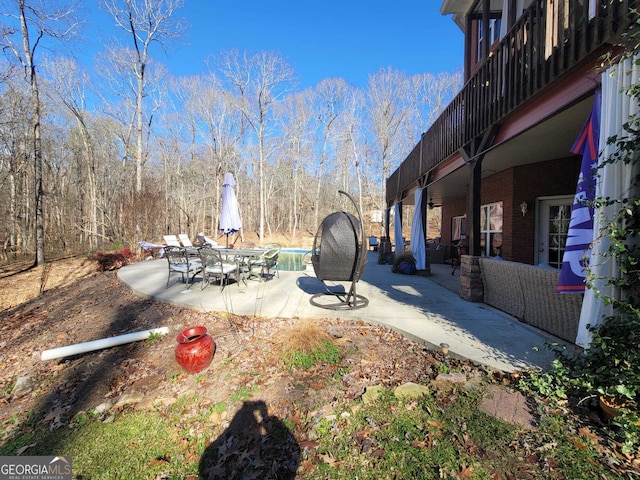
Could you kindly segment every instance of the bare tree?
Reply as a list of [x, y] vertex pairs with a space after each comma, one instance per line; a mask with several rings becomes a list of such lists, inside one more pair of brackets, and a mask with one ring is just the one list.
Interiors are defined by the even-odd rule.
[[147, 93], [147, 67], [150, 60], [150, 48], [153, 43], [158, 43], [162, 48], [166, 48], [169, 41], [181, 36], [186, 27], [183, 20], [174, 17], [175, 12], [183, 6], [184, 0], [102, 0], [102, 6], [113, 18], [116, 26], [121, 29], [128, 35], [133, 47], [128, 58], [130, 70], [134, 80], [135, 102], [134, 110], [136, 147], [135, 155], [136, 175], [135, 189], [138, 194], [142, 191], [142, 172], [144, 161], [144, 136], [145, 114], [143, 101]]
[[[86, 90], [90, 83], [88, 75], [79, 69], [74, 61], [66, 59], [60, 59], [45, 65], [50, 80], [47, 84], [46, 94], [54, 103], [61, 105], [76, 125], [80, 135], [83, 155], [79, 163], [81, 192], [86, 201], [86, 209], [88, 216], [87, 227], [82, 226], [83, 233], [87, 231], [89, 239], [88, 245], [91, 250], [98, 246], [98, 206], [96, 168], [96, 160], [94, 152], [94, 143], [91, 132], [90, 116], [86, 108]], [[83, 220], [80, 225], [86, 224]]]
[[234, 90], [231, 100], [239, 109], [256, 137], [258, 145], [259, 205], [260, 212], [259, 225], [259, 240], [264, 240], [265, 212], [265, 164], [268, 160], [267, 143], [269, 127], [273, 125], [272, 111], [275, 102], [282, 98], [286, 92], [290, 83], [293, 79], [293, 71], [283, 58], [274, 53], [262, 52], [251, 56], [247, 52], [229, 51], [221, 60], [219, 67], [224, 77]]
[[385, 204], [384, 197], [384, 181], [391, 173], [394, 165], [400, 165], [400, 154], [406, 154], [406, 148], [400, 148], [401, 140], [402, 126], [409, 113], [406, 103], [406, 95], [408, 85], [406, 75], [390, 68], [385, 68], [369, 76], [368, 86], [366, 90], [367, 104], [369, 115], [369, 123], [376, 152], [375, 162], [378, 166], [378, 177], [380, 184], [380, 191], [379, 210]]
[[214, 74], [202, 77], [190, 77], [179, 82], [180, 87], [173, 95], [181, 101], [176, 107], [179, 111], [193, 126], [196, 139], [202, 155], [206, 160], [204, 164], [208, 172], [208, 190], [201, 200], [208, 202], [203, 204], [203, 208], [209, 206], [210, 210], [206, 215], [210, 220], [202, 225], [212, 232], [217, 230], [220, 207], [222, 181], [227, 171], [233, 172], [237, 177], [239, 171], [242, 167], [238, 146], [243, 134], [242, 127], [242, 115], [229, 100], [223, 89], [219, 80]]
[[[38, 71], [35, 57], [42, 40], [47, 39], [65, 40], [69, 38], [73, 33], [77, 23], [74, 17], [77, 7], [73, 4], [58, 4], [51, 2], [44, 3], [39, 1], [16, 0], [7, 3], [4, 15], [10, 22], [2, 27], [4, 47], [9, 49], [23, 67], [31, 92], [32, 116], [33, 152], [35, 179], [35, 206], [36, 256], [34, 265], [43, 265], [45, 261], [45, 232], [43, 206], [43, 161], [41, 131], [41, 105], [38, 81]], [[19, 31], [20, 45], [15, 42], [14, 36]]]
[[288, 193], [285, 197], [289, 200], [288, 223], [287, 228], [292, 236], [292, 240], [296, 238], [297, 231], [300, 225], [300, 218], [302, 214], [300, 207], [303, 202], [302, 193], [302, 185], [304, 168], [309, 166], [308, 163], [313, 157], [311, 153], [311, 142], [308, 135], [312, 112], [304, 92], [290, 95], [283, 101], [279, 110], [279, 115], [285, 141], [283, 148], [283, 157], [287, 171], [283, 178], [288, 179]]
[[316, 180], [315, 215], [314, 222], [315, 226], [319, 224], [319, 207], [322, 182], [325, 165], [327, 161], [327, 151], [328, 145], [331, 140], [336, 141], [335, 137], [333, 138], [337, 120], [344, 111], [344, 104], [348, 88], [346, 82], [342, 79], [324, 79], [315, 88], [311, 97], [319, 127], [321, 131], [319, 136], [321, 144], [317, 163]]
[[[29, 171], [25, 159], [28, 155], [28, 139], [30, 127], [30, 101], [23, 91], [23, 83], [10, 80], [3, 83], [2, 95], [0, 99], [0, 152], [0, 184], [2, 195], [0, 202], [6, 208], [7, 218], [1, 223], [4, 227], [3, 236], [3, 261], [8, 259], [5, 253], [12, 252], [15, 256], [19, 249], [23, 250], [26, 244], [29, 217], [27, 205], [31, 205], [28, 199], [32, 198], [31, 189], [21, 192], [20, 186], [24, 183]], [[20, 201], [26, 195], [26, 201]]]
[[414, 117], [418, 120], [414, 123], [415, 129], [411, 134], [413, 143], [418, 138], [422, 132], [426, 131], [442, 112], [452, 99], [460, 90], [462, 86], [462, 72], [458, 72], [451, 73], [445, 72], [435, 74], [429, 73], [425, 73], [414, 75], [409, 78], [409, 86], [406, 93], [406, 99], [410, 106]]
[[362, 181], [363, 173], [361, 158], [364, 147], [363, 143], [359, 137], [362, 135], [362, 131], [359, 127], [360, 121], [360, 117], [364, 103], [362, 91], [357, 89], [351, 89], [347, 96], [343, 118], [343, 141], [346, 149], [350, 151], [352, 160], [355, 170], [358, 187], [359, 206], [361, 212], [365, 212], [363, 202], [363, 198], [366, 194]]

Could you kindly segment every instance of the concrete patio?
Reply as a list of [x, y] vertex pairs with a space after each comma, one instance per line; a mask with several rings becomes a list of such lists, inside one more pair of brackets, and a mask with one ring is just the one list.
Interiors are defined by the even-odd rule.
[[[481, 303], [471, 303], [463, 300], [457, 295], [458, 273], [451, 275], [450, 265], [432, 265], [432, 273], [428, 276], [393, 274], [390, 265], [377, 264], [377, 254], [369, 252], [368, 263], [361, 279], [357, 285], [357, 293], [369, 299], [369, 305], [361, 309], [334, 311], [313, 306], [309, 301], [312, 295], [326, 291], [326, 285], [316, 278], [312, 269], [304, 271], [280, 271], [280, 276], [266, 281], [249, 280], [246, 285], [231, 283], [222, 290], [219, 286], [210, 285], [201, 291], [201, 281], [197, 276], [194, 284], [187, 288], [178, 275], [172, 275], [170, 286], [166, 288], [168, 271], [167, 261], [163, 259], [145, 261], [126, 266], [119, 270], [118, 277], [139, 295], [204, 311], [229, 313], [244, 316], [295, 318], [336, 318], [360, 320], [387, 326], [434, 349], [439, 349], [442, 343], [448, 344], [450, 354], [506, 372], [536, 368], [548, 369], [554, 356], [545, 344], [556, 343], [572, 347], [552, 336], [526, 325], [496, 309]], [[334, 282], [329, 286], [350, 288], [350, 282]]]

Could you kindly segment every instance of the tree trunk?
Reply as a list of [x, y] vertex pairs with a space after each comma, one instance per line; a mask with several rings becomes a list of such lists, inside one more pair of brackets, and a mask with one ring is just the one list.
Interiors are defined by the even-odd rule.
[[25, 4], [24, 0], [19, 1], [21, 30], [26, 64], [29, 74], [31, 90], [31, 97], [33, 112], [32, 128], [33, 128], [34, 167], [35, 193], [35, 210], [36, 256], [34, 265], [38, 266], [45, 264], [45, 255], [43, 199], [43, 163], [41, 145], [41, 132], [40, 128], [41, 120], [41, 112], [36, 69], [33, 60], [28, 28], [25, 13]]

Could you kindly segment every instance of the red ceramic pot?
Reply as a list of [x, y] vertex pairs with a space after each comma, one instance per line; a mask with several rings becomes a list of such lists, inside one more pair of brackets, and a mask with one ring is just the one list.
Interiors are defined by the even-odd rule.
[[214, 341], [207, 331], [206, 327], [202, 326], [197, 326], [186, 329], [176, 337], [178, 344], [175, 349], [175, 356], [176, 360], [181, 367], [188, 372], [192, 373], [196, 373], [201, 371], [210, 365], [214, 354], [216, 346]]

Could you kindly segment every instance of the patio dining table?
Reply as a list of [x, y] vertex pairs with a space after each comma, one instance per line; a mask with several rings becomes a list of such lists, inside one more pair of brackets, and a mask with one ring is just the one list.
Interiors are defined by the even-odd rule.
[[252, 261], [260, 258], [266, 251], [266, 249], [258, 248], [217, 248], [229, 263], [235, 263], [238, 268], [238, 281], [241, 280], [246, 284], [245, 282], [258, 274], [253, 273], [251, 266]]

